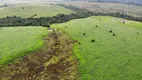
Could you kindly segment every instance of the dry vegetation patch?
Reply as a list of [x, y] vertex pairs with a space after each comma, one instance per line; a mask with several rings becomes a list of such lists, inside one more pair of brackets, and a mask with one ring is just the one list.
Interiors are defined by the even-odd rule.
[[16, 60], [10, 64], [7, 65], [9, 66], [4, 66], [4, 67], [0, 69], [0, 80], [73, 80], [77, 79], [77, 64], [78, 64], [76, 59], [75, 58], [72, 54], [72, 47], [74, 42], [75, 44], [75, 41], [71, 40], [68, 36], [60, 32], [55, 32], [54, 30], [53, 33], [51, 33], [49, 37], [45, 39], [45, 44], [44, 48], [43, 48], [39, 51], [24, 57], [24, 58]]
[[76, 1], [74, 2], [61, 2], [61, 4], [70, 5], [71, 5], [81, 8], [86, 9], [92, 12], [96, 12], [109, 13], [117, 13], [115, 12], [124, 13], [134, 17], [142, 17], [142, 6], [139, 6], [127, 4], [113, 3], [106, 3], [92, 2], [86, 2]]

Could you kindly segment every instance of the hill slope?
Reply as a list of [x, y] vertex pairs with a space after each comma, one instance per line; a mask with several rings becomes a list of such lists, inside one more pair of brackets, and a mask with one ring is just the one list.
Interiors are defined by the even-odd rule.
[[65, 5], [71, 5], [81, 8], [86, 9], [92, 12], [96, 12], [107, 13], [114, 13], [119, 12], [120, 13], [124, 13], [131, 16], [136, 17], [142, 17], [142, 6], [131, 5], [127, 4], [113, 3], [107, 3], [93, 2], [85, 2], [78, 1], [74, 2], [58, 2]]
[[81, 76], [81, 80], [141, 80], [142, 78], [142, 71], [141, 73], [142, 67], [142, 49], [142, 42], [141, 44], [142, 38], [142, 23], [138, 22], [125, 20], [117, 18], [111, 17], [97, 16], [99, 17], [89, 17], [89, 18], [73, 20], [66, 23], [52, 25], [52, 27], [57, 28], [58, 28], [64, 31], [71, 37], [76, 40], [78, 40], [78, 45], [77, 43], [74, 47], [74, 54], [78, 57], [79, 61], [79, 71]]
[[4, 7], [0, 8], [0, 18], [6, 17], [9, 16], [17, 16], [25, 18], [29, 18], [42, 17], [47, 17], [56, 16], [58, 14], [70, 14], [74, 12], [70, 10], [59, 6], [57, 6], [46, 4], [47, 5], [43, 4], [36, 4], [38, 5], [34, 4], [18, 4], [20, 5], [16, 5]]
[[23, 56], [29, 53], [30, 52], [36, 51], [36, 50], [40, 49], [43, 45], [43, 36], [46, 36], [47, 32], [47, 29], [42, 27], [7, 27], [9, 28], [5, 27], [1, 27], [0, 30], [0, 66], [8, 62]]

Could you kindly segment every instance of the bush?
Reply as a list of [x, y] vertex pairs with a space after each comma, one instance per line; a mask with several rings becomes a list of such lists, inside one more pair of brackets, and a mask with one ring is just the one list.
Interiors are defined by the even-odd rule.
[[86, 35], [84, 32], [83, 35]]
[[91, 41], [92, 42], [96, 42], [93, 38]]
[[136, 33], [139, 34], [139, 32]]
[[122, 23], [125, 24], [125, 22]]
[[115, 36], [115, 33], [113, 33], [113, 36]]
[[24, 9], [24, 7], [21, 8]]
[[108, 31], [111, 33], [112, 33], [112, 30]]

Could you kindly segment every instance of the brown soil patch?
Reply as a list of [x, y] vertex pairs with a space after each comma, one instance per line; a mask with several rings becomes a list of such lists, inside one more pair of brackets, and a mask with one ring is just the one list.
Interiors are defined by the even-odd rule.
[[39, 51], [28, 55], [21, 59], [18, 59], [0, 69], [0, 80], [77, 80], [78, 76], [77, 69], [77, 59], [72, 55], [72, 51], [73, 43], [75, 43], [75, 41], [71, 40], [68, 36], [58, 31], [57, 32], [53, 31], [53, 33], [45, 39], [45, 46]]

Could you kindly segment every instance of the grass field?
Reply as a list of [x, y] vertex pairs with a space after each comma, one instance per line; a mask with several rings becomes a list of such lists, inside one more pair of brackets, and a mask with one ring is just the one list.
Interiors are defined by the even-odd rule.
[[43, 4], [36, 4], [38, 5], [32, 4], [18, 4], [20, 5], [11, 6], [0, 8], [0, 18], [6, 17], [9, 16], [19, 16], [24, 18], [33, 17], [35, 18], [40, 17], [47, 17], [56, 16], [58, 14], [70, 14], [74, 12], [70, 10], [59, 6], [57, 6], [46, 4], [47, 5]]
[[43, 44], [43, 37], [47, 35], [47, 29], [43, 27], [7, 27], [9, 28], [5, 27], [1, 27], [0, 30], [0, 66], [10, 61], [23, 56], [27, 54], [28, 53], [32, 52], [39, 49], [43, 46], [44, 42]]
[[[79, 61], [79, 65], [78, 67], [80, 75], [80, 79], [83, 80], [141, 80], [142, 78], [142, 28], [142, 23], [138, 22], [125, 20], [117, 18], [104, 16], [99, 16], [95, 17], [91, 17], [83, 19], [78, 19], [74, 20], [64, 23], [51, 25], [51, 27], [56, 28], [58, 28], [65, 32], [73, 39], [77, 40], [79, 42], [78, 43], [74, 45], [74, 55], [76, 55]], [[124, 25], [121, 21], [125, 21]]]

